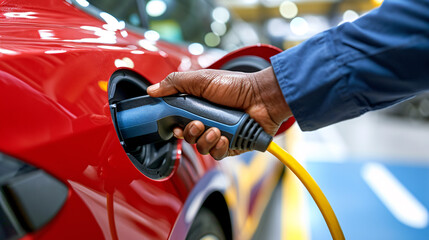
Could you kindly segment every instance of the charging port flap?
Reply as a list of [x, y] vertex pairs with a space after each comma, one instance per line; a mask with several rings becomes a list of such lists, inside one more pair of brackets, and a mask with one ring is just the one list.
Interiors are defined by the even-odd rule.
[[177, 148], [177, 140], [173, 139], [163, 142], [144, 144], [138, 144], [128, 145], [124, 142], [120, 132], [118, 129], [116, 117], [117, 111], [117, 103], [123, 100], [141, 96], [147, 95], [146, 89], [150, 84], [139, 75], [131, 71], [121, 70], [113, 74], [109, 82], [108, 93], [112, 119], [119, 139], [128, 157], [137, 169], [146, 176], [153, 179], [161, 179], [170, 175], [175, 165]]

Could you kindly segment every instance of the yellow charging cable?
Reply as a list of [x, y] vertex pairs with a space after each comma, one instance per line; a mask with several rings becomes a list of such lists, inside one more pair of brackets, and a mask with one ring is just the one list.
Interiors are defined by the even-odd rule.
[[267, 150], [276, 157], [293, 172], [304, 185], [307, 189], [316, 203], [323, 216], [331, 234], [334, 240], [341, 240], [345, 239], [342, 230], [334, 212], [330, 204], [324, 194], [319, 187], [315, 181], [307, 171], [299, 164], [297, 160], [292, 157], [289, 153], [280, 147], [272, 141], [268, 146]]

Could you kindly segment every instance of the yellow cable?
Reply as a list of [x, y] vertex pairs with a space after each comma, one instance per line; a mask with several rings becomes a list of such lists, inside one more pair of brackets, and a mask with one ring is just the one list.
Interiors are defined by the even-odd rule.
[[307, 189], [316, 203], [324, 218], [328, 226], [330, 233], [334, 240], [344, 240], [345, 238], [339, 223], [333, 210], [327, 199], [315, 181], [307, 171], [299, 164], [297, 160], [293, 158], [290, 154], [273, 142], [272, 141], [269, 145], [267, 150], [276, 157], [284, 164], [294, 173]]

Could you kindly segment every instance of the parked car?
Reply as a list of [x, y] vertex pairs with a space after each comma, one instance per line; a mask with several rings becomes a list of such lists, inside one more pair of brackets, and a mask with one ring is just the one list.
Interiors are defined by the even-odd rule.
[[[263, 45], [248, 47], [229, 54], [215, 62], [209, 52], [194, 51], [184, 44], [175, 44], [151, 38], [147, 20], [142, 13], [151, 1], [116, 1], [123, 12], [130, 12], [129, 18], [121, 19], [83, 0], [69, 1], [56, 0], [44, 1], [28, 1], [8, 0], [0, 2], [0, 169], [0, 239], [185, 239], [247, 239], [251, 237], [283, 169], [278, 161], [261, 154], [250, 154], [218, 162], [207, 155], [200, 155], [195, 147], [179, 140], [144, 145], [131, 149], [124, 148], [117, 136], [111, 114], [115, 102], [125, 99], [146, 94], [146, 86], [160, 81], [171, 72], [193, 70], [203, 68], [201, 63], [210, 61], [210, 68], [243, 71], [256, 71], [269, 65], [269, 57], [280, 52], [276, 48]], [[137, 17], [141, 24], [131, 25], [129, 20]], [[286, 130], [292, 120], [281, 128]], [[115, 1], [102, 1], [112, 5]]]

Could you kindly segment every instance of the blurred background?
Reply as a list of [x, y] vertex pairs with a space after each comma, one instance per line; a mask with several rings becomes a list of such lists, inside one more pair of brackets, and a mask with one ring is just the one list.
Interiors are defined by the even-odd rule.
[[[334, 208], [345, 233], [347, 239], [429, 239], [428, 219], [429, 199], [429, 94], [422, 94], [414, 98], [384, 110], [368, 113], [363, 116], [312, 132], [301, 132], [296, 124], [286, 135], [286, 147], [307, 169], [319, 184]], [[318, 33], [346, 22], [353, 21], [383, 3], [379, 0], [218, 0], [210, 13], [200, 13], [207, 17], [206, 31], [197, 31], [202, 35], [193, 41], [204, 45], [206, 49], [215, 48], [230, 51], [243, 46], [261, 42], [271, 44], [285, 50], [298, 44]], [[308, 193], [289, 171], [278, 186], [253, 239], [330, 239], [329, 232], [319, 211]]]
[[[285, 136], [279, 136], [277, 140], [285, 143], [286, 148], [304, 165], [319, 184], [335, 210], [347, 239], [429, 239], [428, 215], [429, 201], [429, 94], [422, 94], [414, 98], [384, 110], [368, 113], [361, 117], [311, 132], [301, 132], [297, 125], [288, 131]], [[314, 35], [327, 29], [356, 19], [382, 4], [382, 0], [197, 0], [149, 0], [145, 6], [149, 21], [142, 21], [135, 12], [125, 12], [116, 6], [103, 6], [109, 1], [96, 0], [92, 3], [102, 9], [113, 9], [109, 11], [118, 18], [126, 21], [128, 25], [148, 29], [144, 34], [147, 39], [155, 41], [161, 39], [185, 46], [191, 54], [198, 56], [200, 65], [207, 66], [221, 56], [240, 47], [261, 43], [271, 44], [285, 50], [299, 44]], [[253, 239], [330, 239], [329, 232], [319, 211], [306, 191], [293, 175], [287, 172], [276, 190]], [[141, 26], [147, 22], [148, 26]]]

